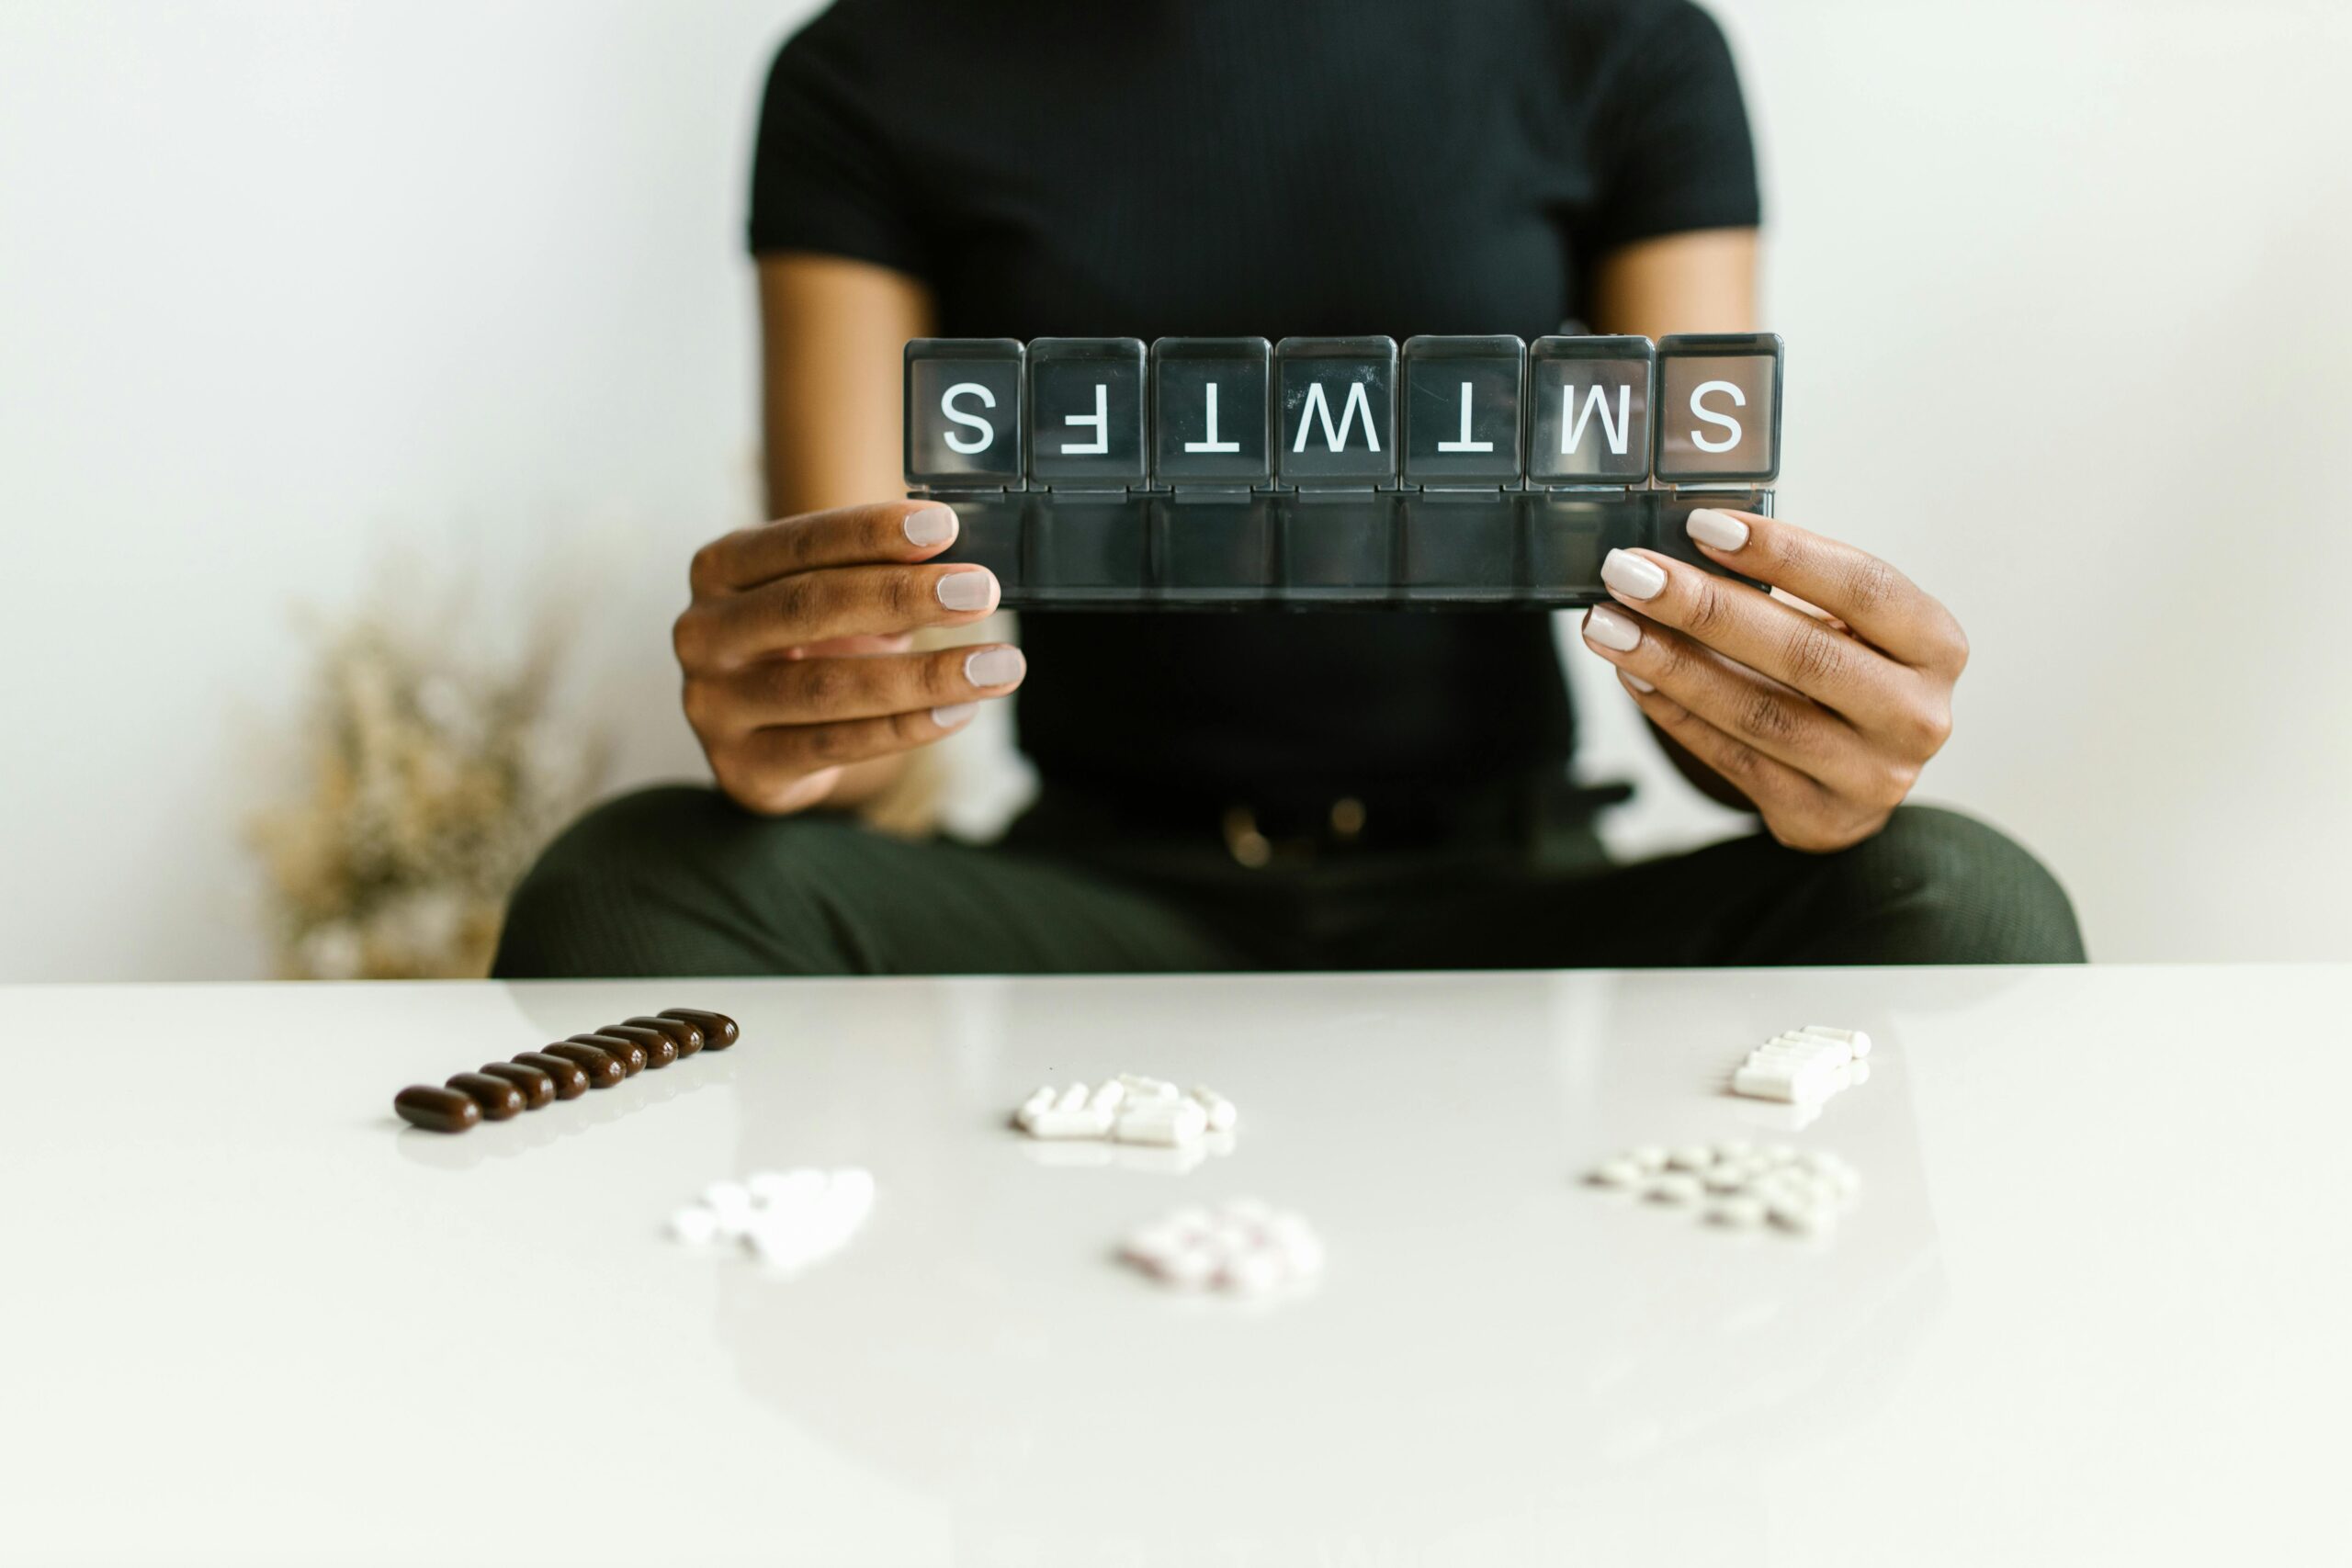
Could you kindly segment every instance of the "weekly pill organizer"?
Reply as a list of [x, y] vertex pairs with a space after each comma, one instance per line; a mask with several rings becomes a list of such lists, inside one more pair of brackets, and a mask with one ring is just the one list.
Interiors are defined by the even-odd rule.
[[1611, 548], [1643, 547], [1720, 571], [1688, 542], [1683, 519], [1702, 506], [1771, 514], [1780, 456], [1783, 344], [1776, 334], [1634, 336], [1418, 336], [1399, 346], [1387, 337], [1179, 338], [915, 339], [905, 346], [905, 476], [910, 494], [951, 505], [961, 527], [944, 559], [986, 565], [1001, 581], [1004, 607], [1114, 610], [1279, 607], [1568, 608], [1606, 600], [1599, 568]]

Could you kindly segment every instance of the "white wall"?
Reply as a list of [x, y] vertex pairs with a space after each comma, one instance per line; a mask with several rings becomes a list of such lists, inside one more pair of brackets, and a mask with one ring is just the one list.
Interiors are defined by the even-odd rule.
[[[397, 550], [480, 579], [480, 615], [503, 626], [553, 585], [594, 604], [585, 669], [629, 780], [694, 770], [665, 651], [688, 549], [752, 507], [751, 306], [739, 235], [748, 125], [765, 58], [803, 2], [263, 5], [0, 0], [0, 978], [230, 976], [262, 971], [253, 879], [236, 825], [277, 783], [253, 737], [284, 722], [302, 671], [291, 605], [346, 606]], [[2075, 887], [2098, 954], [2112, 959], [2340, 956], [2352, 950], [2352, 835], [2337, 805], [2352, 766], [2352, 698], [2335, 594], [2352, 569], [2323, 462], [2347, 400], [2325, 378], [2352, 356], [2350, 98], [2352, 18], [2343, 6], [2132, 0], [1928, 6], [1866, 0], [1724, 0], [1764, 133], [1773, 224], [1769, 320], [1792, 341], [1784, 513], [1882, 551], [1948, 597], [1975, 636], [1959, 734], [1928, 786], [2020, 832]], [[1650, 782], [1625, 840], [1664, 845], [1723, 829], [1657, 767], [1587, 657], [1572, 649], [1595, 739], [1588, 768]]]

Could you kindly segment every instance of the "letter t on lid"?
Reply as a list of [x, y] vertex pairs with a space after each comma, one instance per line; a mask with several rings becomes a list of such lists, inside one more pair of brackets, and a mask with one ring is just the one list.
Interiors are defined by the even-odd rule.
[[910, 491], [1020, 489], [1023, 481], [1024, 350], [1018, 341], [1008, 339], [914, 339], [904, 350], [905, 479]]
[[1270, 400], [1271, 345], [1265, 338], [1162, 338], [1151, 344], [1150, 358], [1154, 479], [1162, 486], [1263, 486], [1271, 481]]

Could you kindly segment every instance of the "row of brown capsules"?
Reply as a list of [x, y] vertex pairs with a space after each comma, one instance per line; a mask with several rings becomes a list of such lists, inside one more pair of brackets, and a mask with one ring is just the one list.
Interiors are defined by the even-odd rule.
[[477, 1072], [456, 1074], [443, 1087], [412, 1086], [399, 1092], [392, 1104], [397, 1116], [414, 1125], [436, 1132], [460, 1133], [482, 1120], [502, 1121], [560, 1100], [575, 1099], [593, 1089], [609, 1089], [648, 1068], [658, 1069], [705, 1049], [725, 1050], [741, 1037], [736, 1022], [725, 1015], [699, 1009], [672, 1008], [652, 1015], [639, 1016], [518, 1055], [510, 1062], [487, 1064]]

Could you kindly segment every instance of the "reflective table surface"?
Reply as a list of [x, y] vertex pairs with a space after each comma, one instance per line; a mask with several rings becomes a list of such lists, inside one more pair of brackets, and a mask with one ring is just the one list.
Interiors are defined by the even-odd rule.
[[[2352, 1097], [2352, 966], [566, 984], [5, 988], [13, 1110], [0, 1142], [0, 1562], [1188, 1564], [1801, 1563], [2319, 1561], [2345, 1540], [2334, 1500], [2352, 1362], [2352, 1240], [2342, 1133]], [[719, 1009], [741, 1021], [741, 1044], [456, 1137], [404, 1128], [389, 1114], [394, 1091], [670, 1004]], [[1860, 1201], [1830, 1238], [1731, 1233], [1581, 1181], [1611, 1150], [1734, 1137], [1837, 1152], [1862, 1173]], [[1114, 1259], [1122, 1236], [1171, 1207], [1250, 1194], [1306, 1215], [1329, 1253], [1311, 1292], [1269, 1303], [1169, 1293]], [[759, 1169], [856, 1165], [876, 1175], [873, 1217], [842, 1252], [797, 1276], [666, 1238], [665, 1218], [713, 1179]], [[1234, 1148], [1199, 1157], [1025, 1141], [1005, 1118], [1033, 1087], [1123, 1071], [1213, 1084], [1242, 1110]], [[1873, 1076], [1811, 1118], [1724, 1089], [1747, 1045], [1805, 1022], [1869, 1029]]]

